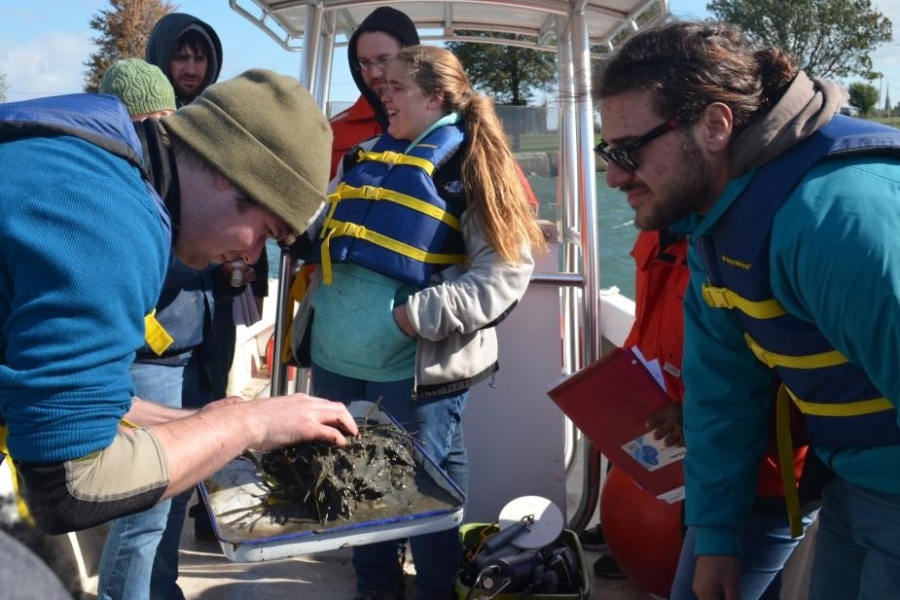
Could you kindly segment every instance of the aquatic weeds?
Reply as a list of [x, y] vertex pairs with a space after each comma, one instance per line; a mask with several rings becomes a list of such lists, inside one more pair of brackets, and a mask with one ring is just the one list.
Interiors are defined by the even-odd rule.
[[376, 502], [390, 496], [397, 496], [402, 500], [402, 492], [414, 488], [415, 464], [412, 452], [412, 438], [395, 424], [369, 421], [368, 416], [357, 420], [360, 433], [343, 448], [320, 442], [305, 443], [279, 449], [249, 459], [255, 464], [268, 491], [263, 501], [263, 507], [275, 521], [281, 523], [296, 519], [314, 519], [323, 523], [341, 518], [350, 519], [361, 502]]

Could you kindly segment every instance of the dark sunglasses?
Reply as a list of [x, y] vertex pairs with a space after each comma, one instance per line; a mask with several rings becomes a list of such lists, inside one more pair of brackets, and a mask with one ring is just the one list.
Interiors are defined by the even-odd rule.
[[663, 123], [635, 140], [613, 148], [609, 147], [607, 143], [603, 141], [595, 147], [595, 152], [608, 163], [613, 163], [624, 170], [630, 172], [636, 171], [639, 167], [632, 153], [656, 139], [676, 129], [683, 124], [682, 118], [676, 116]]

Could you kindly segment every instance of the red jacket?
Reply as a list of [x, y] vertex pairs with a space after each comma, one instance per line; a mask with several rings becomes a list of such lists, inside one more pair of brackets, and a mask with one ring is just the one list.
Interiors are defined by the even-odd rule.
[[334, 116], [330, 121], [331, 128], [334, 136], [332, 152], [330, 179], [335, 176], [339, 162], [348, 151], [359, 143], [382, 133], [381, 127], [376, 120], [374, 109], [364, 97], [360, 96], [356, 102], [349, 108]]
[[[636, 346], [648, 361], [659, 359], [668, 394], [677, 402], [683, 402], [684, 386], [681, 374], [684, 334], [682, 302], [690, 278], [687, 262], [688, 241], [683, 237], [668, 239], [664, 248], [660, 248], [661, 232], [640, 231], [631, 253], [636, 263], [636, 320], [625, 342], [625, 347]], [[772, 441], [760, 469], [760, 481], [757, 496], [783, 496], [784, 492], [774, 438], [774, 417]], [[794, 451], [795, 474], [799, 478], [806, 452], [806, 446]], [[802, 439], [802, 428], [794, 431], [794, 439]], [[792, 424], [799, 424], [801, 419], [792, 419]]]
[[[357, 144], [382, 133], [381, 129], [375, 118], [375, 111], [364, 96], [360, 96], [354, 105], [331, 118], [330, 123], [334, 137], [332, 149], [331, 170], [329, 179], [333, 179], [337, 171], [338, 165], [345, 154]], [[523, 187], [526, 199], [536, 213], [539, 205], [526, 176], [517, 163], [514, 163]]]
[[660, 251], [660, 233], [640, 231], [631, 253], [636, 263], [635, 293], [636, 297], [636, 320], [625, 342], [625, 347], [636, 346], [648, 360], [659, 359], [668, 394], [679, 403], [683, 401], [684, 385], [681, 377], [684, 331], [682, 306], [684, 295], [690, 276], [687, 266], [687, 243], [683, 237]]

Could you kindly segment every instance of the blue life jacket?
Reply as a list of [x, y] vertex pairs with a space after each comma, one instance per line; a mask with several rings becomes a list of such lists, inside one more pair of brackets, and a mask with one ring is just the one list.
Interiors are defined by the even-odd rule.
[[171, 222], [167, 211], [159, 195], [153, 188], [143, 167], [141, 146], [125, 107], [114, 96], [95, 94], [71, 94], [0, 104], [0, 141], [31, 137], [73, 136], [91, 143], [115, 155], [127, 160], [141, 171], [150, 194], [155, 201], [161, 219], [171, 240]]
[[[140, 170], [149, 194], [154, 200], [159, 216], [171, 243], [172, 227], [170, 216], [160, 196], [154, 188], [148, 173], [144, 168], [142, 158], [142, 148], [129, 115], [124, 107], [114, 96], [94, 94], [73, 94], [48, 97], [18, 102], [0, 104], [0, 142], [30, 137], [72, 136], [84, 140], [126, 160]], [[146, 317], [146, 339], [159, 355], [171, 346], [171, 334], [155, 319], [155, 313]]]
[[465, 206], [447, 202], [439, 193], [433, 179], [434, 172], [460, 148], [466, 136], [460, 124], [438, 127], [407, 152], [408, 142], [397, 140], [385, 133], [368, 152], [360, 151], [358, 164], [347, 172], [335, 192], [328, 197], [330, 207], [320, 235], [312, 248], [308, 262], [322, 263], [323, 284], [331, 283], [331, 262], [351, 262], [419, 288], [426, 288], [435, 269], [464, 262], [467, 256], [458, 220]]
[[783, 390], [805, 416], [809, 439], [814, 443], [834, 448], [879, 446], [900, 444], [896, 409], [872, 383], [861, 368], [850, 362], [833, 347], [815, 325], [789, 314], [775, 298], [770, 282], [769, 247], [774, 216], [810, 168], [827, 158], [864, 154], [900, 157], [900, 131], [874, 123], [837, 115], [824, 127], [771, 162], [759, 168], [752, 181], [707, 234], [695, 241], [710, 281], [703, 289], [704, 300], [713, 307], [731, 309], [746, 331], [745, 340], [759, 360], [776, 371], [784, 385]]

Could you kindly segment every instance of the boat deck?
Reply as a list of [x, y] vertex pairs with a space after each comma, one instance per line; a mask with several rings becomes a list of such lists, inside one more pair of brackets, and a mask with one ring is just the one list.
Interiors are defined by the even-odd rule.
[[[192, 523], [189, 519], [183, 533], [180, 554], [180, 575], [178, 582], [186, 597], [192, 600], [280, 600], [302, 598], [306, 600], [351, 600], [355, 590], [350, 548], [288, 559], [251, 563], [232, 563], [224, 557], [217, 542], [197, 541], [193, 534]], [[626, 580], [613, 580], [593, 577], [591, 598], [598, 600], [649, 600], [653, 597], [642, 592]], [[405, 568], [407, 588], [406, 597], [412, 600], [415, 596], [413, 587], [414, 565], [408, 561]], [[600, 554], [587, 551], [586, 556], [589, 569]]]
[[[178, 582], [187, 598], [193, 600], [280, 600], [300, 598], [307, 600], [351, 600], [355, 591], [355, 577], [351, 562], [352, 550], [347, 548], [286, 559], [247, 563], [234, 563], [225, 558], [217, 542], [196, 540], [193, 533], [193, 523], [189, 518], [183, 531], [180, 552], [180, 574]], [[586, 550], [586, 561], [592, 577], [590, 598], [601, 600], [649, 600], [653, 597], [639, 590], [627, 580], [606, 579], [593, 576], [592, 565], [601, 554]], [[567, 478], [567, 514], [574, 515], [583, 485], [581, 453], [577, 453]], [[244, 383], [244, 392], [248, 397], [267, 395], [266, 380], [254, 378]], [[406, 599], [415, 600], [413, 584], [415, 568], [408, 556], [405, 567], [407, 588]], [[596, 512], [591, 523], [596, 523]]]
[[[286, 559], [247, 563], [230, 562], [223, 554], [217, 542], [196, 540], [193, 533], [193, 523], [189, 518], [183, 531], [180, 552], [180, 574], [178, 583], [189, 600], [282, 600], [300, 598], [307, 600], [351, 600], [355, 591], [355, 578], [351, 560], [352, 550], [347, 548]], [[600, 578], [593, 575], [592, 564], [601, 555], [597, 552], [586, 551], [586, 561], [592, 578], [590, 598], [598, 600], [649, 600], [654, 597], [641, 591], [628, 581]], [[566, 478], [567, 515], [574, 514], [581, 496], [583, 481], [581, 452], [576, 452], [574, 462]], [[263, 374], [240, 383], [241, 395], [248, 397], [264, 396], [268, 394], [268, 381]], [[414, 565], [408, 557], [405, 568], [407, 588], [406, 598], [414, 600]], [[597, 523], [597, 515], [595, 510], [591, 524]]]

